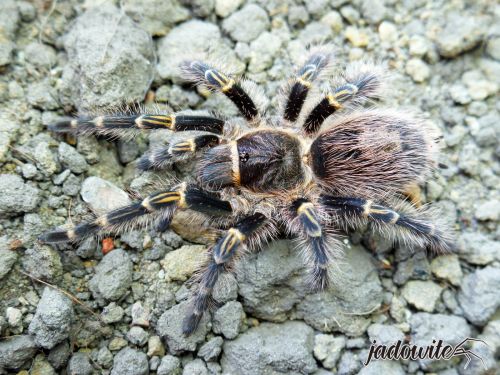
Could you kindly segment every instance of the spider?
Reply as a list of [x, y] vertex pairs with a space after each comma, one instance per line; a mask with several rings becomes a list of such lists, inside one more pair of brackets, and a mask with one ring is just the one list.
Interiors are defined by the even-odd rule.
[[[189, 210], [218, 228], [220, 236], [208, 250], [206, 260], [196, 276], [189, 310], [183, 322], [182, 332], [187, 336], [195, 331], [203, 315], [213, 302], [212, 293], [217, 282], [224, 273], [233, 271], [239, 259], [250, 251], [259, 249], [263, 243], [277, 237], [282, 229], [299, 240], [298, 245], [308, 269], [308, 277], [312, 290], [318, 291], [326, 289], [333, 278], [332, 269], [342, 252], [338, 232], [368, 225], [392, 238], [440, 252], [449, 251], [452, 246], [446, 227], [432, 209], [409, 203], [403, 194], [411, 187], [425, 181], [435, 166], [437, 140], [424, 122], [404, 112], [367, 108], [363, 104], [379, 97], [384, 78], [382, 70], [367, 63], [352, 63], [337, 77], [332, 79], [333, 57], [329, 48], [316, 48], [311, 50], [283, 90], [282, 104], [277, 116], [265, 116], [259, 104], [259, 96], [255, 84], [225, 73], [211, 64], [196, 60], [182, 62], [181, 69], [185, 78], [210, 90], [222, 93], [235, 104], [243, 118], [224, 120], [211, 116], [180, 113], [139, 113], [63, 120], [49, 127], [54, 132], [98, 134], [117, 136], [132, 130], [168, 129], [172, 132], [199, 131], [194, 135], [149, 151], [139, 159], [138, 168], [144, 170], [161, 170], [181, 160], [194, 158], [198, 160], [196, 178], [150, 195], [143, 199], [67, 229], [56, 229], [41, 236], [41, 242], [52, 243], [80, 240], [86, 236], [144, 226], [153, 220], [161, 232], [168, 227], [176, 210]], [[324, 91], [317, 88], [326, 83]]]

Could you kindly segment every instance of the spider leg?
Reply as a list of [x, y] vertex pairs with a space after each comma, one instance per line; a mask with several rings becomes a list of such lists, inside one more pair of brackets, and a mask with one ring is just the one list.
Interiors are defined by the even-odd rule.
[[254, 213], [253, 215], [246, 217], [241, 220], [233, 227], [227, 230], [225, 234], [219, 239], [212, 249], [208, 264], [201, 272], [197, 289], [194, 294], [190, 310], [184, 319], [182, 331], [186, 335], [190, 335], [196, 330], [203, 315], [210, 305], [212, 298], [212, 293], [217, 280], [222, 272], [227, 272], [228, 266], [235, 256], [239, 253], [247, 240], [258, 231], [266, 221], [266, 217], [260, 213]]
[[194, 187], [187, 187], [183, 183], [178, 189], [161, 191], [152, 194], [142, 200], [111, 211], [91, 221], [85, 222], [68, 229], [57, 229], [46, 233], [40, 236], [39, 241], [46, 243], [51, 243], [76, 241], [97, 233], [119, 232], [132, 227], [144, 227], [153, 219], [157, 219], [159, 225], [164, 226], [169, 225], [176, 208], [187, 208], [214, 216], [226, 215], [232, 213], [231, 203], [219, 199]]
[[291, 220], [287, 220], [289, 231], [293, 234], [298, 234], [301, 241], [300, 246], [309, 268], [311, 285], [313, 290], [323, 290], [328, 287], [330, 280], [329, 274], [330, 267], [335, 257], [334, 253], [339, 251], [339, 246], [331, 235], [327, 230], [325, 223], [325, 214], [321, 211], [321, 206], [313, 204], [311, 201], [302, 198], [294, 201], [289, 209], [291, 214]]
[[79, 118], [64, 120], [48, 126], [49, 130], [60, 133], [91, 134], [109, 135], [118, 137], [130, 135], [130, 131], [162, 129], [168, 129], [175, 132], [194, 130], [201, 131], [205, 131], [216, 134], [221, 134], [224, 126], [224, 121], [216, 118], [208, 116], [165, 114], [133, 114], [135, 115], [115, 116], [101, 116], [90, 118]]
[[331, 53], [314, 52], [300, 68], [294, 78], [294, 82], [291, 87], [288, 96], [283, 115], [284, 119], [292, 123], [296, 121], [298, 117], [313, 83], [318, 77], [320, 73], [328, 64], [331, 58]]
[[382, 76], [378, 70], [370, 65], [358, 64], [353, 64], [348, 70], [345, 77], [345, 82], [327, 90], [324, 96], [316, 105], [307, 116], [303, 125], [304, 131], [308, 134], [314, 134], [319, 130], [326, 118], [349, 105], [359, 105], [370, 99], [378, 97], [381, 88], [382, 80]]
[[157, 170], [162, 169], [169, 165], [178, 161], [187, 159], [194, 156], [199, 151], [205, 148], [214, 146], [220, 143], [220, 139], [218, 136], [211, 134], [206, 134], [193, 137], [171, 144], [153, 149], [141, 157], [137, 165], [140, 170]]
[[191, 81], [204, 85], [208, 89], [221, 92], [234, 103], [240, 112], [249, 123], [255, 122], [259, 115], [258, 109], [255, 103], [249, 95], [235, 79], [202, 61], [195, 60], [193, 61], [188, 61], [182, 64], [181, 68], [186, 78]]
[[437, 225], [438, 218], [430, 217], [430, 212], [426, 212], [418, 209], [412, 206], [407, 206], [402, 212], [382, 205], [376, 204], [371, 200], [360, 198], [354, 198], [338, 197], [323, 195], [321, 198], [322, 203], [329, 211], [334, 216], [343, 224], [355, 226], [365, 223], [369, 221], [375, 224], [376, 229], [387, 232], [407, 242], [423, 246], [427, 246], [432, 250], [439, 253], [447, 252], [451, 251], [454, 247], [453, 243], [443, 225]]

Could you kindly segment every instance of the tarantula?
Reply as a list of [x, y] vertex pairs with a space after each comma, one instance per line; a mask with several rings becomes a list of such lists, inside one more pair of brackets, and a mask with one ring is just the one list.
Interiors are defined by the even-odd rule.
[[[185, 335], [193, 333], [212, 300], [212, 292], [221, 274], [232, 271], [234, 264], [249, 250], [258, 249], [262, 243], [276, 237], [281, 227], [299, 239], [299, 246], [308, 267], [311, 286], [315, 290], [325, 289], [331, 279], [332, 267], [341, 252], [338, 230], [361, 227], [368, 223], [392, 238], [439, 251], [449, 251], [451, 243], [445, 227], [431, 210], [407, 202], [403, 194], [408, 188], [425, 180], [435, 165], [436, 140], [425, 123], [408, 114], [389, 110], [368, 109], [361, 104], [378, 97], [383, 81], [381, 70], [369, 64], [353, 63], [335, 80], [331, 79], [332, 55], [328, 49], [320, 48], [311, 51], [283, 91], [284, 101], [278, 117], [265, 116], [260, 108], [256, 87], [246, 80], [238, 79], [203, 61], [188, 61], [180, 65], [185, 78], [213, 91], [219, 91], [235, 104], [245, 121], [224, 120], [210, 116], [178, 113], [136, 114], [104, 116], [64, 120], [49, 127], [54, 131], [118, 136], [128, 130], [168, 129], [173, 132], [202, 131], [196, 135], [150, 151], [139, 160], [138, 167], [143, 170], [160, 170], [180, 160], [199, 157], [196, 179], [150, 195], [139, 201], [68, 229], [57, 229], [41, 236], [40, 240], [47, 243], [74, 241], [96, 233], [111, 232], [145, 225], [154, 218], [160, 231], [168, 228], [176, 209], [189, 209], [194, 215], [199, 214], [220, 230], [221, 235], [207, 253], [207, 259], [197, 276], [190, 309], [182, 324]], [[322, 92], [312, 86], [321, 82], [329, 82], [328, 88]]]

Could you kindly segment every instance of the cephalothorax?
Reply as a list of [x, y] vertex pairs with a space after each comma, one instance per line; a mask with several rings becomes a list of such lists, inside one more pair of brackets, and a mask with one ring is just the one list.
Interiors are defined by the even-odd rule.
[[[128, 130], [167, 129], [174, 132], [199, 131], [198, 135], [152, 150], [141, 158], [138, 165], [143, 170], [160, 170], [180, 160], [199, 157], [197, 178], [163, 191], [158, 191], [139, 201], [68, 229], [59, 229], [45, 234], [40, 239], [45, 242], [74, 241], [96, 233], [115, 232], [133, 225], [141, 226], [155, 219], [159, 231], [168, 228], [174, 212], [181, 209], [196, 211], [224, 232], [207, 253], [207, 261], [198, 274], [190, 311], [184, 320], [183, 330], [186, 335], [192, 333], [210, 304], [212, 291], [222, 273], [231, 271], [233, 264], [249, 249], [258, 249], [262, 242], [277, 236], [281, 227], [299, 239], [299, 247], [309, 268], [311, 287], [324, 290], [328, 284], [333, 263], [342, 250], [336, 231], [350, 227], [360, 227], [371, 221], [373, 227], [394, 238], [437, 251], [447, 251], [452, 246], [443, 226], [428, 208], [419, 208], [405, 201], [403, 193], [427, 178], [435, 163], [435, 140], [425, 123], [407, 114], [389, 110], [364, 109], [361, 104], [378, 96], [383, 79], [379, 69], [368, 64], [356, 63], [350, 65], [340, 77], [331, 80], [332, 56], [325, 47], [312, 51], [287, 86], [279, 116], [265, 117], [255, 97], [255, 87], [246, 81], [238, 80], [209, 64], [199, 61], [187, 61], [181, 67], [187, 79], [224, 94], [236, 105], [245, 121], [222, 120], [215, 117], [181, 113], [131, 114], [74, 119], [57, 123], [50, 129], [60, 132], [120, 135]], [[330, 84], [322, 94], [314, 86], [324, 80]]]

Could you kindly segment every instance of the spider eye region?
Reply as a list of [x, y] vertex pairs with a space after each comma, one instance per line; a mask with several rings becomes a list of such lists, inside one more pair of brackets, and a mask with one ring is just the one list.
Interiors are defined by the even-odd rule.
[[248, 161], [250, 156], [249, 155], [247, 152], [240, 152], [239, 154], [239, 158], [240, 162], [245, 163]]

